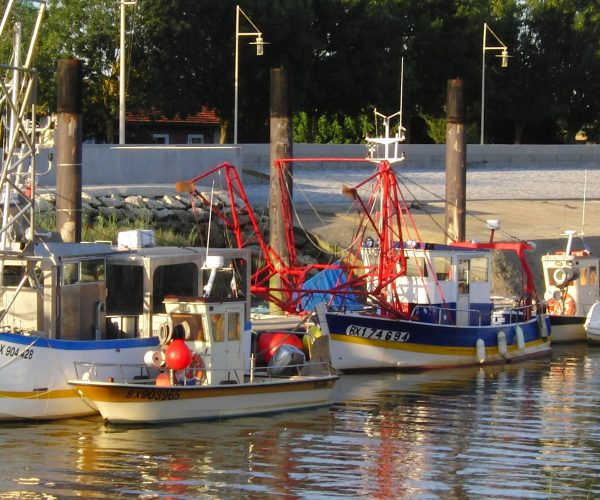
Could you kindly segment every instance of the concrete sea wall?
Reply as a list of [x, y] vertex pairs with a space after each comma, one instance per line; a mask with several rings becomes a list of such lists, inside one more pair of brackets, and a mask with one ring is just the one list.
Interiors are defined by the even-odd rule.
[[[154, 184], [173, 184], [177, 181], [190, 179], [224, 162], [228, 162], [243, 170], [242, 181], [246, 184], [260, 182], [269, 171], [269, 144], [218, 145], [212, 146], [183, 145], [171, 146], [145, 145], [99, 145], [83, 144], [83, 186], [104, 186]], [[526, 166], [538, 166], [549, 169], [570, 167], [595, 168], [600, 167], [600, 145], [592, 144], [575, 145], [467, 145], [467, 166], [485, 165], [500, 168]], [[419, 167], [443, 170], [445, 166], [445, 145], [402, 144], [399, 149], [406, 157], [405, 164], [409, 167]], [[294, 157], [341, 157], [362, 158], [366, 156], [366, 145], [338, 145], [294, 144]], [[39, 178], [40, 186], [55, 187], [56, 171], [54, 148], [41, 147], [37, 159], [37, 170], [46, 174]]]

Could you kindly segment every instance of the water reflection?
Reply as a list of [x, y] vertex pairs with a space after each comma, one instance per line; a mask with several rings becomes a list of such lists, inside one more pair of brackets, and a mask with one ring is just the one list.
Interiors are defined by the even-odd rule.
[[0, 430], [3, 459], [0, 463], [0, 497], [5, 498], [145, 497], [152, 498], [210, 498], [282, 496], [292, 497], [447, 498], [591, 498], [600, 496], [600, 349], [583, 345], [556, 347], [553, 358], [514, 365], [404, 374], [344, 375], [334, 393], [335, 404], [330, 408], [270, 416], [157, 427], [119, 428], [107, 427], [97, 418], [33, 425], [4, 425]]

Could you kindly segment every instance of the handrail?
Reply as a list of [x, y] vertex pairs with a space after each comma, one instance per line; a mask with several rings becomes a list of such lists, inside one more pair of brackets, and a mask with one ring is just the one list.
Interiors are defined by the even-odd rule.
[[[461, 312], [470, 314], [475, 313], [478, 319], [478, 326], [482, 326], [482, 311], [475, 309], [461, 309], [451, 308], [433, 305], [417, 305], [412, 310], [413, 314], [421, 310], [427, 311], [433, 309], [439, 311], [437, 324], [441, 324], [442, 318], [441, 312], [445, 311], [453, 313], [457, 313]], [[525, 312], [528, 310], [535, 311], [535, 304], [529, 304], [527, 305], [494, 308], [491, 312], [498, 311], [496, 312], [504, 311], [509, 314], [509, 324], [517, 323], [521, 312]], [[544, 304], [542, 302], [538, 304]]]
[[[149, 367], [144, 363], [130, 364], [87, 362], [74, 361], [77, 380], [98, 380], [100, 368], [111, 368], [110, 381], [126, 384], [145, 384], [154, 382], [157, 374], [166, 372], [157, 368]], [[337, 375], [338, 371], [327, 362], [309, 362], [300, 364], [277, 367], [258, 367], [254, 369], [254, 376], [270, 380], [293, 377], [311, 377], [314, 375], [303, 373], [307, 368], [311, 369], [318, 368], [323, 370], [323, 375]], [[227, 377], [233, 383], [240, 383], [248, 373], [247, 368], [202, 368], [202, 372], [209, 373], [227, 372], [233, 374], [233, 378]], [[187, 373], [190, 369], [195, 371], [199, 368], [189, 367], [184, 370], [176, 370]], [[184, 375], [184, 382], [180, 387], [193, 384], [187, 384], [188, 380]], [[115, 374], [120, 374], [121, 380], [114, 379]], [[135, 376], [131, 374], [139, 370]], [[226, 384], [227, 380], [219, 383]]]

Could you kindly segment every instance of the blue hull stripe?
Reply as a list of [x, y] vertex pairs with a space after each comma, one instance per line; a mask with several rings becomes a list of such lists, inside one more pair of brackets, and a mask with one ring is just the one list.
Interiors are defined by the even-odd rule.
[[34, 336], [28, 336], [12, 333], [0, 333], [0, 343], [5, 342], [9, 342], [31, 347], [48, 347], [55, 349], [69, 351], [80, 351], [104, 349], [121, 349], [147, 347], [154, 347], [159, 345], [159, 337], [141, 338], [80, 341], [68, 340], [50, 339]]

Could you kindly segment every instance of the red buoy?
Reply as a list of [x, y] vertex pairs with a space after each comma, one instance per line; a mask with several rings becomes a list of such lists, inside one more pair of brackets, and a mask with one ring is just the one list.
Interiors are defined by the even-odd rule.
[[264, 332], [258, 338], [258, 343], [259, 359], [261, 359], [264, 364], [268, 364], [271, 358], [279, 347], [284, 344], [291, 345], [301, 350], [303, 349], [302, 343], [294, 333], [284, 332]]
[[185, 343], [182, 339], [177, 339], [172, 341], [166, 350], [165, 357], [166, 363], [169, 368], [175, 370], [182, 370], [186, 368], [190, 365], [192, 358], [192, 353]]

